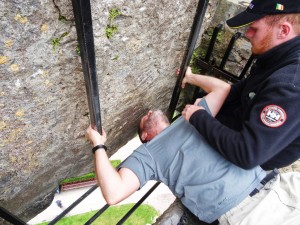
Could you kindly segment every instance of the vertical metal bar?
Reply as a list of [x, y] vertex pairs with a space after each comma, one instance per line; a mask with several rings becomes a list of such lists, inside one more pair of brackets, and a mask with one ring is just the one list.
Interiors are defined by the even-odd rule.
[[234, 34], [230, 41], [230, 42], [223, 57], [222, 61], [220, 65], [220, 69], [223, 69], [227, 61], [231, 51], [233, 47], [235, 42], [241, 35], [241, 33], [240, 32], [236, 32], [238, 33]]
[[[80, 53], [82, 62], [82, 67], [84, 76], [89, 108], [91, 125], [95, 128], [101, 133], [102, 133], [100, 105], [98, 85], [96, 71], [96, 66], [94, 45], [93, 32], [91, 11], [90, 0], [72, 0], [73, 10], [76, 26], [77, 36], [80, 49]], [[66, 209], [53, 220], [48, 224], [53, 225], [63, 217], [83, 200], [99, 186], [95, 185], [91, 188], [84, 194]]]
[[11, 224], [18, 225], [26, 225], [26, 223], [19, 218], [14, 215], [4, 208], [0, 206], [0, 216], [5, 220], [11, 223]]
[[80, 49], [80, 53], [82, 62], [82, 67], [84, 76], [89, 108], [91, 125], [95, 128], [101, 133], [102, 132], [101, 119], [100, 105], [98, 85], [97, 77], [96, 72], [96, 63], [94, 45], [92, 21], [91, 11], [90, 0], [72, 0], [73, 10], [75, 19], [78, 41]]
[[238, 77], [239, 81], [240, 80], [243, 78], [244, 78], [245, 75], [252, 63], [254, 59], [253, 55], [251, 55], [246, 64], [241, 73]]
[[48, 225], [52, 225], [56, 223], [69, 212], [82, 201], [90, 194], [99, 187], [98, 186], [96, 183], [92, 188], [91, 188], [79, 198], [67, 208], [60, 214], [49, 223]]
[[195, 15], [188, 42], [180, 69], [180, 73], [178, 76], [176, 83], [169, 106], [168, 113], [168, 118], [171, 120], [176, 108], [177, 102], [178, 102], [181, 90], [181, 84], [185, 74], [187, 68], [190, 62], [195, 46], [196, 42], [198, 38], [203, 21], [204, 17], [208, 4], [209, 0], [199, 0]]
[[[206, 53], [204, 60], [206, 62], [209, 64], [212, 62], [209, 62], [217, 39], [218, 34], [222, 28], [222, 24], [219, 24], [219, 25], [215, 27], [213, 33], [207, 50]], [[193, 104], [195, 100], [199, 97], [200, 89], [199, 87], [194, 87], [194, 91], [192, 100], [191, 104]], [[200, 71], [204, 74], [207, 74], [208, 70], [204, 69], [203, 69]], [[201, 59], [199, 58], [199, 60], [203, 60]]]
[[222, 28], [222, 24], [220, 24], [214, 28], [213, 34], [210, 41], [209, 46], [206, 53], [204, 61], [207, 62], [209, 62], [214, 46], [217, 39], [217, 36], [218, 34]]

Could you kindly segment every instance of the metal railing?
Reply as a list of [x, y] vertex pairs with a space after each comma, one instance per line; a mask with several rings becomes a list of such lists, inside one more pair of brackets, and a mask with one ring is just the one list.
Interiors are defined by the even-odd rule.
[[217, 77], [220, 77], [232, 82], [236, 82], [244, 78], [253, 61], [254, 57], [251, 55], [248, 60], [240, 74], [236, 75], [235, 75], [230, 72], [225, 70], [224, 68], [233, 49], [235, 43], [237, 39], [241, 37], [241, 33], [239, 32], [233, 34], [224, 54], [222, 59], [220, 65], [215, 65], [215, 60], [211, 60], [212, 53], [217, 39], [217, 37], [222, 28], [222, 24], [219, 24], [219, 25], [215, 27], [210, 41], [209, 46], [206, 52], [205, 57], [201, 58], [201, 57], [197, 58], [195, 64], [200, 67], [203, 73], [207, 73], [212, 74]]

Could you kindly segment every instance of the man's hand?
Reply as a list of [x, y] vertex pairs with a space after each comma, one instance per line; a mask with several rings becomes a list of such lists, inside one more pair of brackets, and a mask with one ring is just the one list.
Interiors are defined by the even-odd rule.
[[189, 120], [193, 113], [199, 110], [206, 110], [201, 106], [187, 104], [182, 112], [182, 116], [183, 116], [185, 120], [189, 122]]
[[193, 74], [191, 68], [192, 67], [188, 67], [186, 71], [185, 75], [182, 81], [181, 87], [184, 88], [185, 88], [186, 84], [189, 83], [189, 79]]
[[93, 129], [91, 125], [87, 128], [85, 136], [94, 146], [102, 144], [104, 145], [104, 144], [106, 140], [106, 133], [103, 128], [102, 131], [103, 135], [100, 135], [100, 133], [94, 129]]
[[[134, 172], [127, 168], [122, 168], [117, 171], [111, 164], [106, 152], [104, 151], [96, 151], [94, 155], [96, 177], [99, 185], [101, 189], [102, 194], [104, 198], [109, 205], [113, 205], [118, 203], [126, 198], [139, 189], [140, 185], [139, 180], [137, 176]], [[86, 131], [86, 138], [93, 143], [94, 146], [104, 144], [106, 140], [106, 133], [102, 128], [102, 135], [95, 129], [90, 125]]]

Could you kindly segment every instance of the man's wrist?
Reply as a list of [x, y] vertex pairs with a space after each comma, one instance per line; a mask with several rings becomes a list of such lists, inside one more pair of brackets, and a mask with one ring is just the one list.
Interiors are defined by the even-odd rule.
[[105, 149], [103, 150], [107, 151], [107, 147], [103, 144], [99, 144], [99, 145], [94, 146], [92, 149], [93, 154], [95, 154], [96, 151], [100, 149]]
[[93, 146], [94, 147], [98, 145], [106, 145], [101, 141], [94, 141], [96, 142], [92, 142]]

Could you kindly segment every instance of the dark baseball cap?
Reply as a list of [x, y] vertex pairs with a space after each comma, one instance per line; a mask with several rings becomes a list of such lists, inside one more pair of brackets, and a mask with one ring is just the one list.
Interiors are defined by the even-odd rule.
[[251, 23], [268, 15], [282, 14], [299, 13], [300, 13], [300, 0], [253, 0], [249, 5], [247, 9], [239, 14], [230, 19], [226, 21], [229, 27], [234, 28], [238, 28], [251, 24]]

